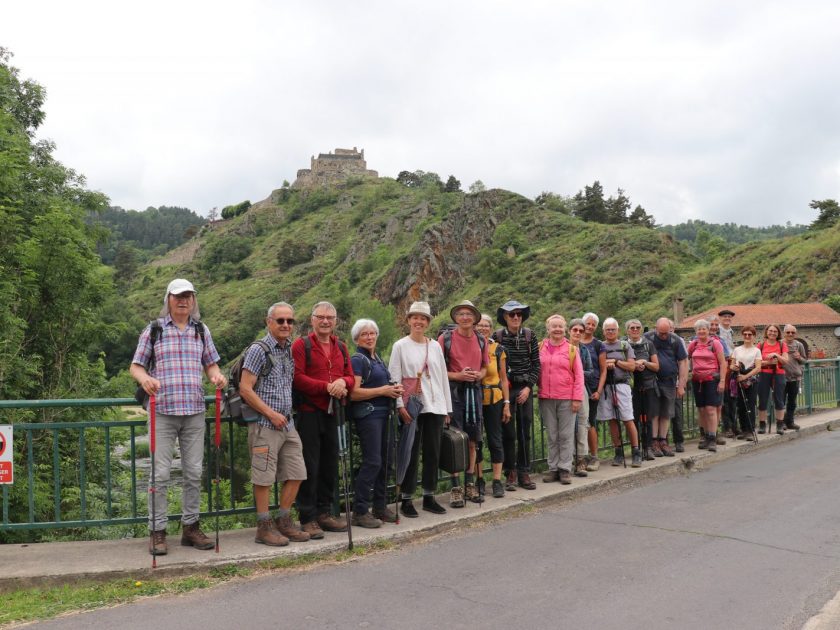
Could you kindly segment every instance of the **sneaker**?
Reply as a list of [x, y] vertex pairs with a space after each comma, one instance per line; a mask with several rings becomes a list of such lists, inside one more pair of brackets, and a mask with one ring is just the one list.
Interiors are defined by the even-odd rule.
[[347, 532], [347, 525], [346, 521], [333, 516], [330, 514], [320, 514], [317, 518], [318, 525], [325, 531], [334, 532]]
[[504, 485], [501, 480], [496, 480], [494, 479], [492, 483], [492, 496], [495, 498], [503, 498], [505, 495], [505, 489]]
[[675, 455], [674, 451], [671, 448], [666, 442], [662, 441], [660, 444], [660, 448], [663, 456], [670, 457], [674, 457]]
[[383, 522], [388, 523], [395, 523], [397, 519], [397, 515], [387, 505], [383, 508], [373, 508], [373, 515], [378, 519]]
[[555, 482], [559, 480], [559, 471], [555, 470], [548, 470], [543, 474], [542, 481], [548, 483]]
[[595, 472], [599, 470], [600, 466], [600, 461], [598, 457], [594, 455], [589, 455], [586, 465], [586, 470], [589, 472]]
[[305, 542], [311, 539], [310, 534], [303, 531], [293, 523], [291, 516], [287, 515], [283, 517], [278, 516], [274, 521], [275, 527], [278, 532], [293, 542]]
[[632, 454], [631, 467], [637, 468], [642, 466], [642, 459], [640, 449], [637, 447], [632, 449]]
[[658, 440], [654, 440], [649, 450], [650, 450], [654, 457], [663, 457], [662, 445], [664, 444], [664, 441]]
[[622, 466], [625, 462], [625, 455], [622, 447], [616, 447], [614, 451], [614, 457], [610, 464], [613, 466]]
[[182, 546], [191, 546], [197, 549], [204, 550], [209, 550], [215, 548], [215, 543], [203, 533], [200, 527], [199, 521], [187, 525], [183, 525], [181, 543]]
[[578, 477], [588, 477], [587, 466], [583, 459], [578, 461], [578, 462], [575, 468], [574, 475]]
[[[424, 495], [423, 500], [422, 509], [436, 514], [443, 514], [447, 511], [435, 500], [434, 496], [428, 495]], [[463, 498], [462, 503], [461, 507], [463, 507]]]
[[516, 485], [517, 479], [515, 471], [511, 471], [507, 473], [505, 483], [505, 491], [516, 491]]
[[301, 530], [305, 533], [309, 534], [311, 540], [324, 539], [324, 532], [321, 528], [316, 521], [309, 521], [309, 522], [301, 524]]
[[569, 471], [561, 470], [558, 473], [559, 482], [564, 485], [567, 485], [571, 484], [571, 475]]
[[675, 445], [674, 450], [679, 453], [685, 452], [684, 451], [684, 444], [681, 442], [677, 443], [675, 443]]
[[[464, 488], [460, 486], [454, 486], [450, 491], [450, 506], [453, 508], [462, 508], [465, 506], [464, 493]], [[425, 508], [425, 496], [424, 498], [424, 510]]]
[[166, 530], [158, 530], [153, 532], [150, 536], [149, 549], [149, 553], [154, 556], [158, 556], [167, 555], [168, 551], [166, 540]]
[[263, 520], [258, 521], [255, 537], [255, 543], [264, 544], [270, 546], [287, 546], [289, 543], [289, 539], [278, 532], [272, 519], [268, 518]]
[[757, 432], [759, 434], [765, 434], [767, 429], [767, 423], [763, 421], [761, 421], [759, 425], [759, 428]]
[[400, 512], [405, 516], [411, 518], [415, 518], [419, 516], [418, 512], [417, 512], [411, 499], [403, 499], [400, 506]]
[[784, 435], [785, 428], [785, 424], [781, 422], [777, 422], [777, 424], [776, 433], [780, 435]]
[[520, 472], [518, 475], [518, 485], [523, 488], [529, 490], [536, 490], [536, 484], [532, 481], [528, 472]]
[[794, 422], [793, 421], [785, 423], [786, 428], [789, 430], [799, 431], [800, 430], [800, 426]]
[[724, 445], [726, 444], [726, 440], [723, 435], [719, 434], [716, 435], [715, 443], [718, 445]]
[[475, 503], [482, 503], [484, 499], [479, 493], [476, 485], [471, 483], [466, 485], [465, 492], [465, 498], [469, 501]]

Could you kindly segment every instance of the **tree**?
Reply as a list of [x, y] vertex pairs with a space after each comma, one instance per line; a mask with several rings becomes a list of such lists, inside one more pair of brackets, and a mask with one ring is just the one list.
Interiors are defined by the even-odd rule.
[[597, 180], [590, 186], [585, 186], [584, 190], [577, 193], [574, 198], [574, 215], [585, 221], [607, 223], [607, 213], [602, 185]]
[[211, 222], [218, 220], [219, 216], [219, 212], [218, 207], [214, 206], [208, 213], [208, 220]]
[[444, 187], [444, 192], [462, 192], [461, 187], [461, 182], [452, 175], [451, 174], [448, 178]]
[[628, 222], [633, 225], [651, 228], [655, 227], [655, 221], [653, 217], [647, 213], [641, 205], [637, 205], [628, 218]]
[[547, 210], [557, 212], [568, 215], [572, 213], [572, 200], [566, 197], [550, 192], [545, 191], [537, 196], [534, 201], [537, 205]]
[[420, 187], [422, 183], [421, 178], [415, 173], [403, 170], [399, 173], [396, 179], [397, 182], [409, 188]]
[[840, 218], [840, 206], [836, 200], [829, 199], [818, 201], [813, 199], [809, 205], [811, 208], [819, 211], [819, 216], [810, 224], [810, 229], [817, 230], [833, 226]]
[[486, 187], [484, 183], [480, 180], [476, 180], [476, 181], [472, 183], [469, 187], [469, 192], [472, 194], [478, 193], [486, 191]]
[[625, 194], [624, 189], [618, 188], [616, 197], [611, 196], [604, 204], [606, 220], [607, 224], [625, 224], [628, 220], [628, 212], [631, 206], [630, 200]]

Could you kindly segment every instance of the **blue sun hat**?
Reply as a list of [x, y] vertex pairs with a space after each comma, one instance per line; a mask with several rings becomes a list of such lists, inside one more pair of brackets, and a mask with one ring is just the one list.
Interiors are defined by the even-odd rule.
[[500, 325], [505, 326], [508, 324], [504, 318], [504, 313], [509, 313], [518, 310], [522, 312], [522, 322], [526, 321], [530, 315], [530, 307], [521, 303], [516, 300], [510, 300], [497, 309], [497, 320]]

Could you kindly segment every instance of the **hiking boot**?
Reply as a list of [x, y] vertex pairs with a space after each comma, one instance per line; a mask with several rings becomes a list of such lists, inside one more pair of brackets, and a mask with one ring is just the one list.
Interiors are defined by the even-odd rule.
[[637, 468], [642, 466], [642, 459], [640, 449], [637, 447], [632, 449], [631, 467]]
[[477, 486], [474, 484], [470, 483], [465, 486], [465, 498], [470, 501], [474, 503], [483, 503], [483, 497], [479, 494]]
[[505, 483], [505, 491], [516, 491], [516, 482], [517, 480], [515, 471], [511, 471], [507, 473]]
[[335, 517], [330, 514], [320, 514], [317, 518], [318, 525], [325, 531], [334, 532], [347, 532], [347, 525], [346, 521]]
[[397, 519], [397, 515], [387, 506], [381, 508], [373, 508], [373, 514], [376, 518], [385, 523], [395, 523]]
[[548, 470], [543, 474], [542, 481], [546, 483], [555, 482], [559, 480], [559, 471], [555, 470]]
[[684, 444], [681, 442], [677, 443], [675, 443], [675, 445], [674, 450], [679, 453], [685, 452], [684, 451]]
[[367, 512], [363, 514], [358, 514], [354, 513], [351, 521], [353, 526], [372, 529], [381, 527], [382, 521], [371, 514], [371, 513]]
[[708, 452], [716, 452], [717, 450], [716, 440], [710, 440], [708, 445], [707, 448]]
[[656, 459], [653, 453], [653, 449], [652, 445], [643, 449], [642, 456], [643, 454], [643, 459], [647, 461], [652, 461]]
[[663, 455], [667, 457], [674, 457], [675, 455], [674, 451], [671, 448], [664, 440], [660, 444], [660, 449]]
[[528, 472], [520, 472], [518, 475], [518, 485], [523, 488], [529, 490], [536, 490], [536, 484], [532, 481]]
[[724, 445], [726, 444], [726, 440], [723, 435], [719, 434], [717, 434], [715, 439], [715, 443], [718, 445]]
[[698, 445], [698, 449], [703, 450], [707, 449], [709, 445], [709, 441], [707, 437], [704, 436], [699, 442]]
[[753, 441], [756, 439], [751, 431], [745, 431], [740, 434], [737, 439], [742, 440], [749, 441]]
[[492, 483], [492, 496], [495, 498], [503, 498], [505, 494], [505, 489], [504, 485], [501, 480], [496, 480], [494, 479]]
[[199, 521], [187, 525], [183, 525], [181, 543], [182, 546], [191, 546], [197, 549], [204, 550], [209, 550], [215, 548], [215, 543], [201, 531]]
[[574, 475], [578, 477], [587, 477], [588, 475], [586, 462], [582, 459], [580, 459], [575, 467]]
[[788, 430], [793, 430], [798, 431], [800, 430], [800, 426], [793, 421], [789, 421], [791, 422], [786, 422], [785, 425]]
[[568, 485], [572, 483], [570, 471], [560, 470], [558, 473], [559, 482], [564, 485]]
[[785, 428], [785, 424], [782, 422], [777, 422], [777, 424], [776, 433], [780, 435], [784, 435]]
[[417, 512], [411, 499], [403, 499], [400, 506], [400, 512], [405, 516], [411, 518], [415, 518], [419, 516], [418, 512]]
[[483, 477], [479, 477], [476, 482], [476, 486], [480, 499], [483, 501], [485, 494], [486, 483]]
[[654, 440], [649, 450], [650, 450], [654, 457], [661, 457], [664, 455], [662, 449], [663, 444], [664, 446], [664, 441]]
[[610, 464], [613, 466], [622, 466], [625, 461], [625, 456], [622, 447], [616, 447], [614, 457]]
[[278, 532], [273, 521], [269, 518], [262, 520], [258, 520], [254, 543], [264, 544], [270, 546], [287, 546], [289, 543], [289, 539]]
[[149, 549], [149, 553], [154, 556], [158, 556], [167, 555], [168, 551], [166, 540], [166, 530], [158, 530], [153, 532], [150, 536]]
[[[445, 508], [440, 505], [435, 499], [433, 495], [424, 495], [423, 500], [422, 509], [436, 514], [442, 514], [446, 513]], [[461, 507], [463, 507], [463, 497], [461, 500], [462, 502]]]
[[735, 431], [731, 429], [730, 429], [725, 432], [725, 437], [729, 439], [734, 439], [738, 436], [737, 435]]
[[309, 534], [311, 540], [324, 539], [324, 532], [321, 528], [316, 521], [309, 521], [309, 522], [301, 524], [301, 530], [305, 533]]
[[295, 525], [289, 514], [285, 516], [278, 516], [274, 521], [275, 527], [279, 533], [293, 542], [305, 542], [311, 539], [311, 535]]
[[[453, 508], [462, 508], [465, 506], [464, 493], [464, 488], [460, 486], [456, 486], [450, 489], [450, 506]], [[425, 506], [425, 496], [424, 499], [424, 509], [426, 509]]]
[[595, 455], [589, 455], [586, 465], [586, 470], [589, 472], [595, 472], [599, 470], [600, 466], [600, 462], [599, 458]]
[[759, 428], [757, 432], [759, 434], [765, 434], [767, 429], [767, 424], [765, 421], [761, 421], [759, 425]]

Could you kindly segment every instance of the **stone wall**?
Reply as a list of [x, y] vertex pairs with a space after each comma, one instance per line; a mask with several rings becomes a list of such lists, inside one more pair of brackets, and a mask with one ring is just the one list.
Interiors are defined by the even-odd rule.
[[[834, 326], [803, 326], [797, 325], [797, 338], [806, 346], [810, 358], [831, 358], [840, 356], [840, 340], [834, 334]], [[687, 342], [694, 336], [693, 330], [681, 329], [677, 331]], [[733, 327], [735, 343], [741, 342], [740, 327]], [[757, 326], [758, 342], [763, 339], [764, 327]]]
[[355, 148], [347, 149], [336, 148], [334, 153], [320, 154], [316, 157], [312, 155], [309, 169], [300, 169], [297, 173], [297, 178], [292, 185], [293, 188], [303, 188], [332, 185], [344, 182], [351, 177], [378, 177], [378, 172], [368, 169], [364, 156], [364, 149], [360, 152]]

